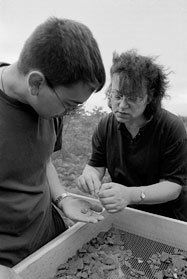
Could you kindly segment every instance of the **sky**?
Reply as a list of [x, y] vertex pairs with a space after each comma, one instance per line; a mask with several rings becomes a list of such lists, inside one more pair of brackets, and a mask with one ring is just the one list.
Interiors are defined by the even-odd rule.
[[120, 53], [132, 49], [136, 49], [139, 54], [157, 57], [157, 63], [162, 65], [172, 73], [169, 76], [170, 86], [167, 92], [169, 96], [162, 104], [165, 108], [178, 115], [187, 116], [187, 37], [186, 33], [187, 27], [187, 0], [34, 0], [30, 1], [24, 0], [0, 0], [0, 61], [12, 63], [18, 59], [19, 54], [26, 39], [30, 35], [37, 25], [41, 23], [51, 16], [73, 19], [81, 22], [87, 25], [91, 30], [99, 45], [105, 68], [107, 77], [105, 86], [101, 91], [90, 98], [87, 102], [86, 109], [90, 110], [94, 107], [101, 107], [108, 112], [107, 102], [105, 98], [105, 92], [110, 80], [110, 68], [112, 64], [112, 56], [114, 51]]

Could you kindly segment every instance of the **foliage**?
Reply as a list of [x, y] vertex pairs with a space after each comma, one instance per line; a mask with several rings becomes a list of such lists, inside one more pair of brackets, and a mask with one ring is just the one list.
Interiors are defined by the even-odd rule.
[[[64, 124], [62, 136], [62, 150], [59, 151], [53, 154], [53, 162], [57, 170], [60, 179], [62, 184], [67, 188], [75, 192], [76, 188], [76, 177], [80, 176], [85, 166], [88, 161], [91, 154], [91, 141], [92, 135], [101, 117], [106, 114], [101, 107], [96, 107], [90, 112], [85, 111], [83, 106], [74, 113], [64, 117]], [[109, 178], [107, 174], [105, 180]]]

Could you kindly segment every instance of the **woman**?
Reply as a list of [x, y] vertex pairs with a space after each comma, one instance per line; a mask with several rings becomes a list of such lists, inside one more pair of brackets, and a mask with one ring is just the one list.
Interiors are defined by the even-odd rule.
[[[164, 68], [156, 63], [154, 58], [140, 55], [135, 51], [131, 50], [120, 55], [114, 54], [113, 59], [113, 64], [111, 68], [111, 83], [107, 92], [108, 101], [109, 107], [113, 110], [110, 114], [101, 119], [93, 135], [92, 142], [92, 154], [90, 159], [78, 181], [79, 188], [86, 192], [97, 193], [103, 205], [107, 211], [113, 213], [121, 210], [128, 206], [132, 206], [136, 208], [157, 214], [181, 220], [187, 221], [187, 190], [186, 186], [187, 170], [187, 140], [186, 131], [181, 119], [168, 111], [162, 108], [161, 101], [165, 97], [168, 84], [167, 74], [164, 72]], [[106, 168], [108, 169], [112, 182], [101, 184]]]

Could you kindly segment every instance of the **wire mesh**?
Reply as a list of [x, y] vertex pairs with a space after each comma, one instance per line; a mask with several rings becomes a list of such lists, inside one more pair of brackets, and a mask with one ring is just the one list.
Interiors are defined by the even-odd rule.
[[[126, 250], [130, 250], [132, 253], [133, 257], [130, 259], [128, 261], [133, 269], [140, 271], [141, 273], [145, 275], [139, 276], [135, 275], [131, 276], [131, 271], [132, 269], [125, 265], [124, 266], [123, 260], [120, 266], [123, 274], [124, 275], [120, 277], [120, 279], [142, 278], [155, 279], [153, 272], [153, 271], [150, 267], [150, 265], [149, 261], [152, 256], [157, 253], [160, 253], [165, 252], [169, 254], [173, 254], [174, 252], [175, 247], [172, 247], [162, 243], [158, 242], [127, 232], [119, 230], [120, 234], [120, 238], [124, 245], [123, 249]], [[119, 274], [112, 273], [107, 275], [107, 279], [119, 279], [119, 275]], [[162, 271], [167, 268], [167, 264], [165, 263], [160, 263], [162, 264], [158, 267], [157, 271], [162, 270]]]
[[82, 279], [86, 278], [93, 279], [162, 279], [167, 277], [167, 279], [183, 279], [187, 278], [187, 252], [181, 250], [175, 247], [128, 232], [112, 227], [107, 231], [102, 231], [94, 238], [82, 246], [72, 258], [69, 258], [68, 262], [59, 266], [56, 276], [53, 278], [74, 279]]

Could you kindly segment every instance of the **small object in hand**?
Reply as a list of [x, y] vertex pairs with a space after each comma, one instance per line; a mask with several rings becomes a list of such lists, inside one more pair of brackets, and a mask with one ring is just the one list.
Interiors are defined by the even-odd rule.
[[84, 209], [81, 209], [81, 213], [85, 214], [89, 213], [89, 216], [91, 216], [95, 213], [93, 211], [86, 208], [82, 208]]
[[83, 208], [82, 210], [81, 208], [81, 213], [85, 214], [88, 213], [89, 209], [85, 208]]

